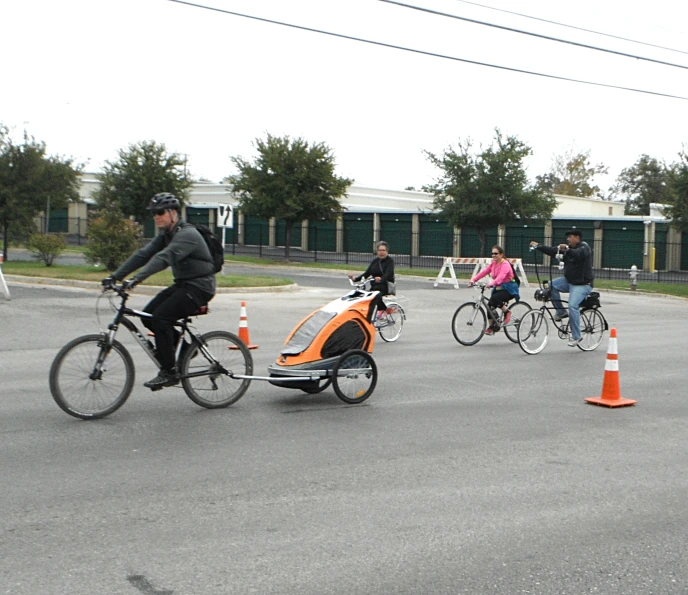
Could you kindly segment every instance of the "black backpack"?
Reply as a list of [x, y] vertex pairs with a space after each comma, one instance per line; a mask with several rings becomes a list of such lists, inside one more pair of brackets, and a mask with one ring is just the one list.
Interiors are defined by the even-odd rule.
[[212, 258], [215, 273], [221, 272], [224, 264], [224, 250], [221, 241], [214, 232], [208, 227], [206, 225], [193, 223], [193, 225], [200, 233], [207, 245]]
[[512, 269], [513, 275], [513, 282], [514, 282], [518, 285], [516, 286], [520, 286], [521, 282], [512, 263], [510, 263]]

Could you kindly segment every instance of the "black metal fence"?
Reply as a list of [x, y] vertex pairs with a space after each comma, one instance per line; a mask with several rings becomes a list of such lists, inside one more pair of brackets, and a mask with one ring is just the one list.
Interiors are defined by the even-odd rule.
[[[369, 224], [361, 225], [349, 224], [345, 221], [343, 228], [337, 230], [334, 224], [311, 225], [306, 231], [299, 224], [292, 229], [289, 260], [297, 262], [315, 262], [347, 264], [356, 269], [366, 266], [374, 255], [374, 242], [376, 238], [383, 239], [390, 244], [390, 253], [398, 267], [425, 269], [431, 271], [439, 271], [445, 258], [455, 256], [474, 258], [489, 254], [491, 246], [497, 243], [497, 230], [487, 234], [485, 245], [481, 246], [476, 234], [470, 230], [457, 234], [445, 225], [423, 228], [419, 231], [387, 225], [377, 231]], [[640, 272], [639, 280], [675, 283], [688, 282], [688, 233], [683, 233], [681, 243], [666, 242], [667, 233], [658, 234], [659, 241], [646, 242], [637, 234], [631, 239], [622, 239], [610, 232], [597, 241], [587, 240], [593, 249], [597, 279], [628, 279], [631, 267], [635, 265]], [[225, 247], [228, 254], [270, 259], [285, 259], [285, 226], [277, 225], [272, 231], [267, 222], [245, 223], [242, 228], [225, 229]], [[548, 266], [550, 259], [539, 252], [530, 252], [529, 245], [531, 239], [549, 245], [560, 242], [562, 238], [553, 239], [544, 236], [544, 226], [526, 230], [507, 230], [503, 243], [507, 258], [522, 258], [526, 273], [530, 276], [537, 258], [537, 264]], [[63, 233], [71, 244], [80, 245], [86, 243], [87, 220], [80, 218], [62, 218], [52, 217], [49, 222], [40, 219], [40, 230]], [[474, 265], [453, 265], [457, 272], [472, 272]]]

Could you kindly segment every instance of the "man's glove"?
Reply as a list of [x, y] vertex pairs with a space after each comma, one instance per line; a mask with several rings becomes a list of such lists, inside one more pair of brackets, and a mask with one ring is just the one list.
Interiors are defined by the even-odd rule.
[[133, 279], [124, 280], [122, 283], [122, 289], [125, 290], [132, 290], [140, 282], [135, 278], [131, 278]]
[[116, 281], [113, 276], [112, 278], [112, 276], [102, 279], [101, 284], [104, 288], [109, 288], [115, 285]]

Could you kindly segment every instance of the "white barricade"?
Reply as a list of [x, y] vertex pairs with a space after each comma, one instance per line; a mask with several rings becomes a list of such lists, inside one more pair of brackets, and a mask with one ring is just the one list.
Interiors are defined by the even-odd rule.
[[2, 272], [2, 267], [3, 257], [4, 256], [0, 255], [0, 289], [6, 296], [9, 301], [11, 299], [9, 290]]
[[[481, 270], [492, 262], [492, 258], [461, 258], [445, 257], [440, 271], [434, 283], [434, 288], [440, 284], [444, 284], [448, 283], [453, 284], [455, 288], [459, 289], [459, 284], [454, 269], [454, 265], [459, 264], [471, 264], [475, 265], [472, 275], [476, 274]], [[528, 281], [520, 258], [509, 258], [508, 260], [514, 267], [523, 287], [529, 287]], [[445, 277], [446, 271], [449, 271], [450, 277]]]

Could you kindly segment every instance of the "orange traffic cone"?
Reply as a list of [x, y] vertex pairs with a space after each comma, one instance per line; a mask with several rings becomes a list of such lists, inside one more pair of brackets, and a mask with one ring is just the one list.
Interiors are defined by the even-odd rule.
[[613, 408], [618, 407], [634, 405], [637, 401], [623, 398], [620, 395], [618, 353], [616, 332], [616, 328], [612, 328], [610, 336], [601, 397], [594, 398], [586, 398], [585, 401], [589, 403]]
[[245, 344], [249, 349], [255, 349], [259, 347], [258, 345], [252, 345], [250, 342], [248, 326], [247, 322], [246, 305], [243, 300], [241, 303], [240, 319], [239, 328], [239, 337]]

